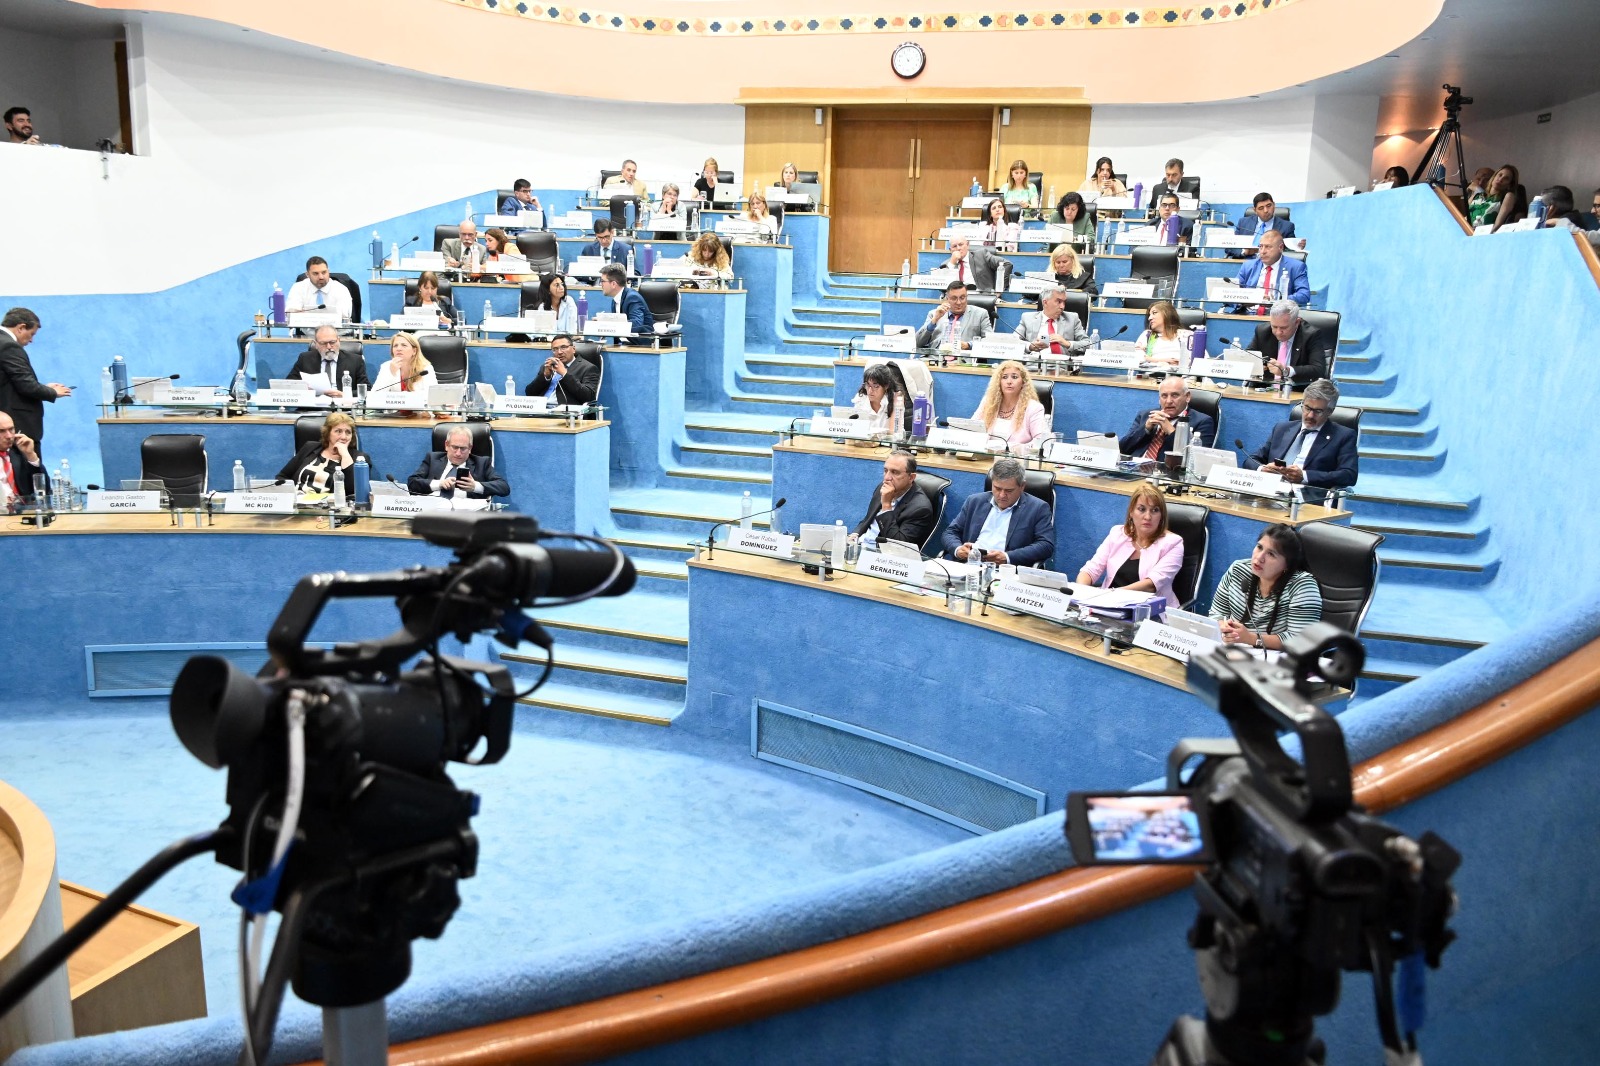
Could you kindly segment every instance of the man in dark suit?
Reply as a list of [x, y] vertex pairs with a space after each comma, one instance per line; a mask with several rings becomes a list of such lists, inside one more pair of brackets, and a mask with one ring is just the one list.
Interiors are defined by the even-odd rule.
[[646, 339], [654, 333], [654, 320], [653, 315], [641, 294], [637, 290], [627, 287], [627, 275], [624, 267], [616, 263], [608, 263], [601, 271], [599, 280], [602, 293], [614, 301], [614, 310], [627, 316], [632, 333], [637, 339], [627, 343], [648, 343]]
[[45, 475], [48, 487], [48, 477], [33, 440], [18, 431], [11, 416], [0, 411], [0, 503], [13, 496], [29, 497], [33, 495], [34, 476]]
[[1164, 168], [1165, 180], [1154, 184], [1150, 191], [1150, 196], [1146, 210], [1148, 215], [1153, 216], [1158, 212], [1161, 197], [1168, 193], [1179, 194], [1184, 178], [1184, 162], [1179, 158], [1174, 157], [1167, 161]]
[[896, 449], [885, 459], [883, 480], [873, 493], [865, 516], [852, 533], [869, 547], [875, 547], [881, 539], [906, 542], [920, 547], [931, 531], [935, 518], [934, 509], [926, 495], [915, 487], [916, 459], [910, 452]]
[[1299, 386], [1327, 377], [1331, 356], [1329, 340], [1322, 332], [1304, 323], [1301, 317], [1299, 306], [1290, 300], [1279, 300], [1271, 306], [1268, 323], [1257, 327], [1250, 349], [1262, 354], [1264, 375], [1280, 379], [1287, 376], [1292, 384]]
[[[1235, 233], [1242, 236], [1263, 235], [1268, 231], [1276, 230], [1286, 239], [1294, 238], [1296, 234], [1294, 223], [1290, 219], [1276, 217], [1276, 206], [1272, 193], [1260, 192], [1252, 200], [1252, 211], [1243, 215], [1236, 225]], [[1256, 255], [1256, 248], [1229, 249], [1228, 256], [1235, 258], [1248, 258]]]
[[593, 225], [596, 239], [583, 246], [578, 255], [585, 257], [598, 257], [607, 261], [625, 265], [631, 248], [628, 242], [615, 238], [613, 222], [608, 218], [596, 219]]
[[41, 448], [43, 432], [43, 404], [72, 394], [71, 387], [55, 382], [43, 383], [38, 380], [25, 349], [33, 340], [41, 327], [39, 317], [27, 308], [13, 307], [0, 318], [0, 410], [11, 416], [18, 431], [30, 438], [36, 448]]
[[1274, 427], [1267, 442], [1245, 460], [1245, 468], [1280, 474], [1295, 487], [1296, 494], [1309, 503], [1324, 503], [1330, 489], [1354, 486], [1358, 476], [1357, 432], [1328, 420], [1339, 396], [1337, 387], [1328, 379], [1318, 379], [1305, 388], [1300, 421], [1287, 421]]
[[463, 425], [448, 431], [444, 452], [430, 452], [408, 480], [408, 491], [414, 495], [437, 495], [447, 498], [461, 497], [475, 499], [509, 495], [509, 483], [498, 474], [487, 457], [472, 454], [472, 432]]
[[1161, 236], [1159, 243], [1167, 245], [1190, 244], [1192, 240], [1193, 222], [1178, 214], [1179, 199], [1175, 193], [1165, 193], [1160, 196], [1157, 207], [1157, 215], [1152, 224]]
[[985, 291], [995, 291], [1003, 259], [983, 244], [973, 246], [968, 238], [953, 238], [949, 243], [950, 256], [939, 268], [956, 271], [956, 280], [970, 287]]
[[1216, 433], [1215, 420], [1208, 414], [1190, 407], [1191, 393], [1186, 380], [1176, 375], [1169, 375], [1162, 380], [1158, 390], [1159, 407], [1137, 413], [1131, 427], [1119, 439], [1119, 449], [1124, 455], [1157, 459], [1170, 448], [1177, 424], [1184, 421], [1189, 425], [1194, 439], [1201, 447], [1211, 447]]
[[573, 338], [566, 334], [558, 334], [551, 341], [551, 355], [544, 363], [539, 373], [525, 388], [525, 396], [547, 396], [556, 404], [587, 404], [595, 401], [600, 383], [600, 369], [593, 364], [577, 356]]
[[1053, 519], [1050, 507], [1041, 500], [1025, 493], [1025, 470], [1017, 459], [1003, 458], [995, 461], [990, 473], [991, 491], [968, 496], [958, 516], [943, 533], [943, 546], [946, 554], [958, 561], [1037, 566], [1047, 565], [1055, 550]]
[[318, 391], [319, 395], [343, 397], [342, 382], [344, 374], [351, 374], [352, 390], [369, 383], [364, 357], [358, 353], [347, 353], [342, 350], [338, 333], [332, 326], [321, 326], [315, 332], [312, 347], [301, 353], [288, 376], [297, 380], [309, 374], [327, 374], [329, 387]]

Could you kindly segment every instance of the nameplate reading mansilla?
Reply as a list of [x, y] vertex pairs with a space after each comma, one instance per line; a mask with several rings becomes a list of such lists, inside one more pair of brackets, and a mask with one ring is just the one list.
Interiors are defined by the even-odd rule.
[[993, 599], [996, 604], [1026, 613], [1038, 615], [1059, 621], [1066, 617], [1070, 604], [1069, 597], [1064, 592], [1003, 578], [995, 587]]
[[85, 509], [90, 512], [158, 512], [161, 508], [161, 493], [156, 491], [89, 491], [86, 495]]
[[790, 535], [735, 527], [730, 533], [727, 546], [735, 550], [781, 558], [791, 558], [793, 554], [794, 537]]
[[1194, 654], [1205, 654], [1217, 647], [1217, 642], [1152, 620], [1146, 620], [1139, 625], [1134, 638], [1134, 646], [1186, 663]]
[[1289, 494], [1289, 486], [1280, 475], [1233, 467], [1213, 466], [1207, 475], [1206, 482], [1207, 486], [1266, 496], [1281, 496]]
[[857, 563], [856, 570], [860, 573], [910, 584], [921, 584], [924, 576], [925, 565], [921, 559], [902, 558], [883, 553], [863, 552]]

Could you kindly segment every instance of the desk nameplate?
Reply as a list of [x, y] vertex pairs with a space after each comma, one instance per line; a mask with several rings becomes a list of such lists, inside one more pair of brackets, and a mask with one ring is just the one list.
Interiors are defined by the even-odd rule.
[[729, 532], [728, 545], [731, 549], [786, 559], [792, 558], [794, 539], [793, 535], [735, 527]]
[[1065, 619], [1070, 609], [1070, 600], [1067, 594], [1058, 590], [1037, 586], [1014, 580], [1003, 579], [996, 584], [992, 599], [998, 605], [1060, 621]]
[[375, 516], [393, 516], [404, 517], [426, 512], [451, 510], [451, 501], [438, 496], [414, 495], [373, 495], [370, 512]]
[[1144, 299], [1154, 296], [1154, 285], [1150, 283], [1145, 283], [1126, 281], [1109, 282], [1101, 288], [1102, 295], [1107, 297]]
[[924, 581], [925, 565], [921, 559], [904, 558], [880, 552], [863, 552], [856, 565], [857, 572], [867, 575], [919, 586]]
[[1234, 467], [1213, 466], [1207, 475], [1205, 482], [1206, 486], [1266, 496], [1287, 496], [1291, 488], [1281, 475]]
[[309, 389], [259, 389], [252, 399], [254, 405], [260, 407], [328, 407], [332, 405], [332, 397], [320, 396]]
[[224, 513], [259, 513], [290, 514], [295, 513], [296, 507], [295, 493], [287, 492], [245, 492], [224, 494], [219, 497], [223, 502]]
[[1218, 646], [1216, 641], [1149, 619], [1139, 624], [1134, 640], [1134, 646], [1186, 663], [1193, 655], [1209, 653]]
[[130, 512], [156, 512], [161, 510], [161, 493], [156, 491], [127, 491], [91, 490], [86, 493], [85, 510], [91, 512], [125, 513]]

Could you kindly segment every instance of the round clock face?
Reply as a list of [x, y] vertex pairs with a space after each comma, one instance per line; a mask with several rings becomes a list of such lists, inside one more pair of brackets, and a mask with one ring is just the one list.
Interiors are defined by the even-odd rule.
[[893, 70], [899, 77], [909, 79], [921, 74], [926, 64], [926, 55], [921, 46], [911, 42], [905, 42], [895, 48], [891, 57], [891, 65]]

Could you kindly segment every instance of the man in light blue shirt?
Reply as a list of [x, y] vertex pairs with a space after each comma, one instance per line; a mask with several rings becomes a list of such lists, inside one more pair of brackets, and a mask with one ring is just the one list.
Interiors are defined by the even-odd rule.
[[1025, 492], [1025, 469], [1019, 460], [1003, 457], [995, 462], [990, 472], [991, 491], [968, 496], [958, 516], [943, 533], [943, 546], [946, 554], [960, 562], [984, 562], [1030, 566], [1047, 566], [1055, 551], [1053, 519], [1050, 506], [1040, 499]]

